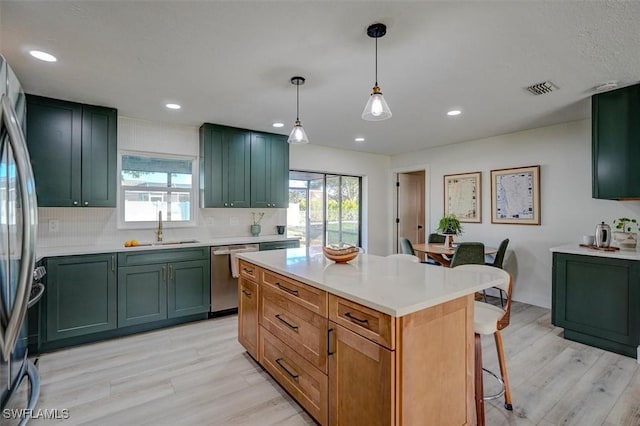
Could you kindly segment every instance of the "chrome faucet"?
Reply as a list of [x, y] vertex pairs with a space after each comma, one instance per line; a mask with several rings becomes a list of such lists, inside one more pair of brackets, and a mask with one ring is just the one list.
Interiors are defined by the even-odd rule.
[[162, 215], [162, 211], [159, 211], [158, 224], [158, 228], [156, 232], [157, 236], [157, 240], [158, 242], [162, 242], [163, 240], [163, 232]]

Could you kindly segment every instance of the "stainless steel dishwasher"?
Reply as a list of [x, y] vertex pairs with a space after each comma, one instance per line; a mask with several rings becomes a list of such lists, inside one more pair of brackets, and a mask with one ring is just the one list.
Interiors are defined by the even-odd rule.
[[237, 312], [238, 304], [238, 298], [237, 294], [238, 284], [238, 279], [233, 277], [230, 257], [233, 252], [259, 251], [259, 244], [244, 244], [239, 245], [215, 246], [211, 248], [211, 312], [212, 316], [218, 316]]

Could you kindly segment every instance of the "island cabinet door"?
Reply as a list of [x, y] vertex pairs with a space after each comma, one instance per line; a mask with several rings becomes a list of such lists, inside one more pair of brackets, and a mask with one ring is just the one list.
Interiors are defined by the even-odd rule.
[[238, 341], [254, 359], [258, 360], [258, 312], [259, 286], [255, 283], [241, 276], [238, 282], [239, 289], [238, 294], [238, 322]]
[[395, 363], [394, 352], [383, 347], [331, 321], [329, 328], [329, 425], [393, 425], [395, 416], [394, 411], [394, 379]]

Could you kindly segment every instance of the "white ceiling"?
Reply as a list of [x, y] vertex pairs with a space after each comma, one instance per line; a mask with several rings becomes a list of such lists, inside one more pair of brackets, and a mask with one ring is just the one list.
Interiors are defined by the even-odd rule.
[[[640, 2], [567, 1], [482, 1], [456, 2], [346, 1], [0, 1], [0, 49], [20, 77], [28, 93], [118, 108], [120, 115], [160, 122], [196, 126], [208, 122], [287, 134], [295, 121], [295, 87], [289, 81], [294, 74], [304, 76], [308, 82], [300, 88], [300, 117], [311, 143], [384, 154], [395, 154], [590, 117], [590, 98], [596, 85], [615, 79], [625, 86], [640, 80]], [[379, 82], [394, 116], [383, 122], [366, 122], [359, 118], [374, 81], [374, 40], [366, 36], [366, 26], [378, 21], [388, 25], [387, 35], [379, 40]], [[554, 82], [560, 89], [542, 96], [531, 95], [523, 87], [547, 80]], [[38, 62], [26, 53], [32, 49], [44, 50], [58, 56], [58, 63]], [[446, 111], [457, 106], [464, 113], [456, 118], [446, 117]], [[181, 111], [170, 111], [163, 107], [167, 101], [182, 104]], [[273, 121], [284, 121], [285, 127], [278, 130], [271, 127]], [[366, 143], [353, 142], [356, 136], [366, 137]]]

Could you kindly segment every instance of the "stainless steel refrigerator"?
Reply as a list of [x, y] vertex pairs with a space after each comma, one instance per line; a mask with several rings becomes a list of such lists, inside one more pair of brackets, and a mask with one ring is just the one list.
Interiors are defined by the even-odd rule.
[[39, 393], [39, 377], [37, 369], [27, 357], [27, 335], [26, 316], [31, 292], [34, 269], [37, 220], [37, 208], [34, 179], [24, 135], [26, 119], [26, 102], [24, 93], [18, 80], [4, 58], [0, 55], [0, 265], [0, 424], [25, 424], [31, 416], [29, 411], [34, 409]]

